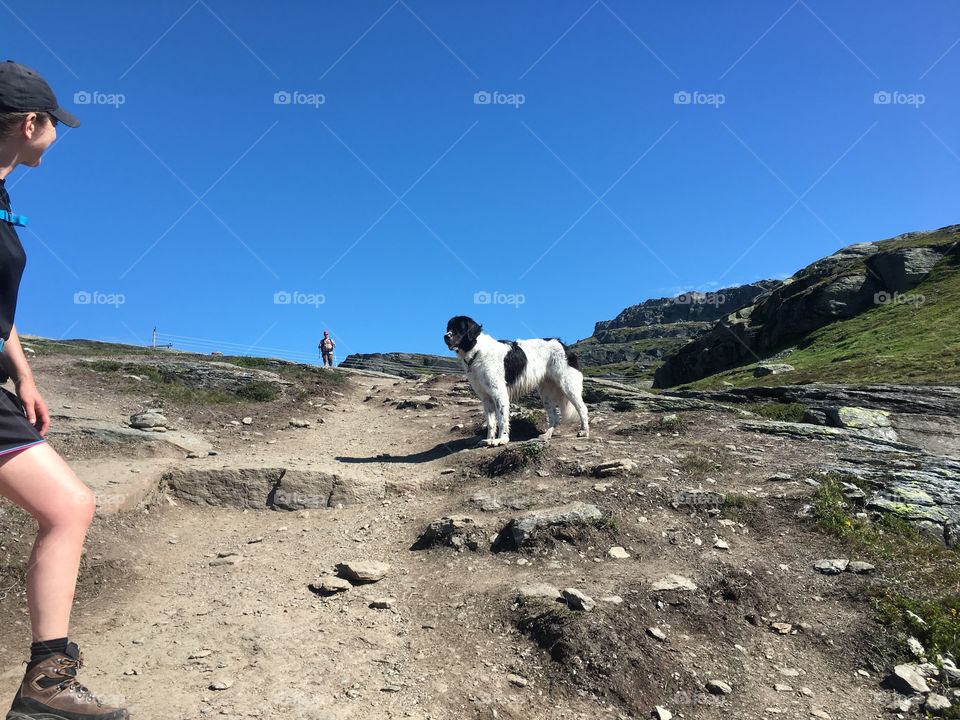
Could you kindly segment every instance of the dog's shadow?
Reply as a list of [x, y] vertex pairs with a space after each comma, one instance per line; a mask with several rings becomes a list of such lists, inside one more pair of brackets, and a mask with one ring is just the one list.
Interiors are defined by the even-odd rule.
[[351, 464], [380, 463], [407, 463], [412, 464], [430, 462], [477, 446], [478, 438], [474, 437], [467, 437], [446, 442], [442, 442], [430, 449], [406, 455], [396, 455], [385, 453], [370, 457], [337, 456], [336, 461]]

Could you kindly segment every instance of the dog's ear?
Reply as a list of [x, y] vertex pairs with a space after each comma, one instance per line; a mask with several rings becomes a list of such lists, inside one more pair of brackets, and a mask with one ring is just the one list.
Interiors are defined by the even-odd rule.
[[468, 326], [465, 333], [467, 338], [472, 342], [478, 338], [482, 331], [482, 326], [468, 317]]

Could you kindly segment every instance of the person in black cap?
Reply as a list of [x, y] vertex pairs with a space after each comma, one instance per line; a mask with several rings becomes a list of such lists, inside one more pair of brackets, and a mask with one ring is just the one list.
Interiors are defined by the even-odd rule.
[[57, 137], [56, 124], [79, 127], [78, 119], [60, 107], [48, 83], [33, 69], [8, 61], [0, 64], [0, 382], [13, 378], [16, 394], [0, 387], [0, 494], [30, 513], [38, 521], [38, 533], [27, 571], [27, 598], [34, 642], [23, 680], [6, 720], [123, 720], [129, 717], [126, 710], [105, 705], [76, 679], [83, 660], [77, 645], [68, 640], [68, 627], [83, 543], [95, 509], [95, 495], [44, 440], [50, 421], [48, 408], [38, 391], [20, 343], [14, 323], [18, 291], [27, 258], [15, 228], [27, 225], [28, 219], [12, 209], [4, 180], [19, 164], [37, 168], [45, 151]]

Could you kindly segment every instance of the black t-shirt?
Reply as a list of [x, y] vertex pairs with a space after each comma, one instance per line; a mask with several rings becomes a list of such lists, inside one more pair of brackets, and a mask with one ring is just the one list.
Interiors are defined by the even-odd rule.
[[[0, 219], [0, 339], [8, 340], [13, 327], [19, 288], [26, 261], [26, 255], [13, 225]], [[0, 209], [10, 212], [11, 208], [4, 180], [0, 178]]]

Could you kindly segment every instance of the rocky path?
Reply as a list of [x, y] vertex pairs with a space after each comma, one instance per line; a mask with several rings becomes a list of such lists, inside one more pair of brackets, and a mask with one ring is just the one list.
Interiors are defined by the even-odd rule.
[[[249, 424], [227, 422], [216, 434], [187, 426], [220, 454], [170, 455], [166, 451], [137, 459], [118, 452], [74, 463], [86, 477], [99, 478], [99, 494], [146, 498], [148, 506], [101, 517], [86, 548], [88, 561], [112, 569], [95, 599], [80, 598], [72, 632], [87, 654], [86, 680], [98, 693], [129, 706], [138, 720], [193, 720], [207, 717], [327, 720], [499, 718], [537, 720], [647, 717], [659, 705], [661, 718], [875, 718], [893, 695], [879, 687], [879, 669], [863, 665], [876, 625], [859, 599], [871, 580], [848, 571], [832, 577], [813, 570], [814, 563], [839, 551], [794, 517], [812, 491], [804, 468], [837, 459], [837, 449], [814, 439], [764, 435], [744, 429], [740, 418], [691, 404], [682, 421], [658, 408], [618, 413], [595, 410], [590, 440], [556, 435], [539, 462], [498, 477], [483, 466], [502, 451], [472, 448], [479, 404], [452, 378], [431, 383], [357, 376], [341, 394], [296, 413], [297, 425], [252, 413]], [[338, 475], [348, 491], [308, 509], [284, 511], [262, 509], [231, 507], [212, 486], [199, 505], [157, 488], [158, 476], [172, 468], [184, 474], [207, 470], [210, 483], [229, 483], [238, 469]], [[603, 520], [598, 525], [569, 524], [553, 541], [518, 552], [489, 552], [489, 541], [512, 519], [532, 512], [538, 518], [570, 503], [591, 505]], [[556, 609], [557, 626], [525, 626], [517, 589], [538, 583], [579, 590], [596, 602], [589, 614]], [[411, 545], [433, 519], [466, 515], [478, 552], [443, 547], [413, 551]], [[333, 585], [336, 563], [386, 563], [384, 578], [323, 597], [308, 586]], [[0, 693], [13, 694], [25, 625], [21, 616], [0, 633]], [[675, 501], [689, 491], [741, 497], [746, 514], [733, 520]], [[593, 477], [591, 468], [615, 460], [607, 478]]]

